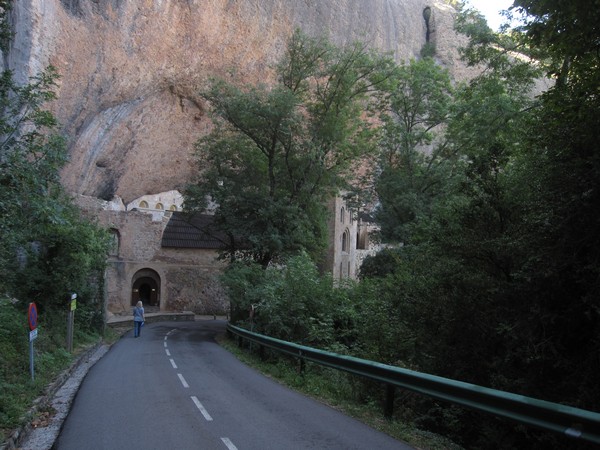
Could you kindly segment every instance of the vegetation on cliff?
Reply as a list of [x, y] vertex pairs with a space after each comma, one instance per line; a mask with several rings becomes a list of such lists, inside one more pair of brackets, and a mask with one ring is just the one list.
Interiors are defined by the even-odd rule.
[[368, 124], [375, 93], [380, 90], [393, 71], [393, 60], [378, 55], [359, 43], [345, 48], [336, 48], [324, 39], [309, 38], [297, 30], [289, 41], [285, 54], [276, 68], [278, 80], [275, 86], [238, 87], [222, 80], [215, 80], [203, 95], [213, 107], [215, 129], [197, 144], [199, 178], [186, 192], [186, 209], [203, 211], [208, 198], [216, 204], [216, 224], [231, 237], [231, 245], [224, 250], [227, 256], [255, 260], [264, 267], [302, 249], [316, 257], [321, 254], [326, 243], [326, 201], [342, 187], [349, 172], [357, 167], [357, 162], [373, 148], [373, 136]]

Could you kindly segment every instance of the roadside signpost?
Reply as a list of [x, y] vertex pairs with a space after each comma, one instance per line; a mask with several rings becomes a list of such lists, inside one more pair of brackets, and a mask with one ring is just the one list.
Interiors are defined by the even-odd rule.
[[73, 349], [73, 344], [74, 322], [74, 313], [76, 308], [77, 298], [77, 293], [72, 293], [70, 297], [69, 308], [68, 320], [67, 327], [67, 350], [72, 353]]
[[38, 318], [37, 308], [35, 302], [30, 302], [28, 310], [28, 322], [30, 331], [29, 334], [30, 363], [30, 373], [32, 381], [34, 381], [34, 352], [33, 341], [37, 338], [38, 332], [37, 328]]

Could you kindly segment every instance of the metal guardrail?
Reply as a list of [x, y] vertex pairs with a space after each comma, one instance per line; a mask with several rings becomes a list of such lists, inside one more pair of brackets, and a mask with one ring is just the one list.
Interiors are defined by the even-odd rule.
[[394, 392], [394, 387], [399, 387], [432, 397], [513, 420], [525, 424], [552, 431], [573, 438], [600, 444], [600, 413], [589, 411], [471, 384], [353, 357], [341, 355], [296, 344], [265, 336], [228, 324], [227, 330], [238, 337], [298, 358], [302, 361], [310, 361], [329, 367], [385, 383], [388, 388], [386, 415], [391, 416]]

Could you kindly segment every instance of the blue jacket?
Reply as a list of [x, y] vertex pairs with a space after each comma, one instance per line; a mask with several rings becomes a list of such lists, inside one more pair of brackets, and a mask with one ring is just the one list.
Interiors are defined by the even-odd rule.
[[143, 322], [144, 320], [144, 308], [142, 307], [134, 307], [133, 313], [134, 319], [134, 321], [139, 322]]

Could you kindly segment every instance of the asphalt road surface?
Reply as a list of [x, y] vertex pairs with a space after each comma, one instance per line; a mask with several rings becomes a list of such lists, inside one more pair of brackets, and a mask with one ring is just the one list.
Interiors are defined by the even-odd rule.
[[339, 412], [282, 386], [241, 363], [214, 341], [215, 334], [224, 330], [225, 321], [197, 321], [193, 322], [164, 322], [146, 325], [138, 339], [130, 332], [112, 347], [89, 371], [80, 388], [61, 432], [53, 448], [59, 450], [129, 450], [146, 449], [177, 450], [198, 449], [241, 450], [344, 449], [409, 449], [412, 448]]

